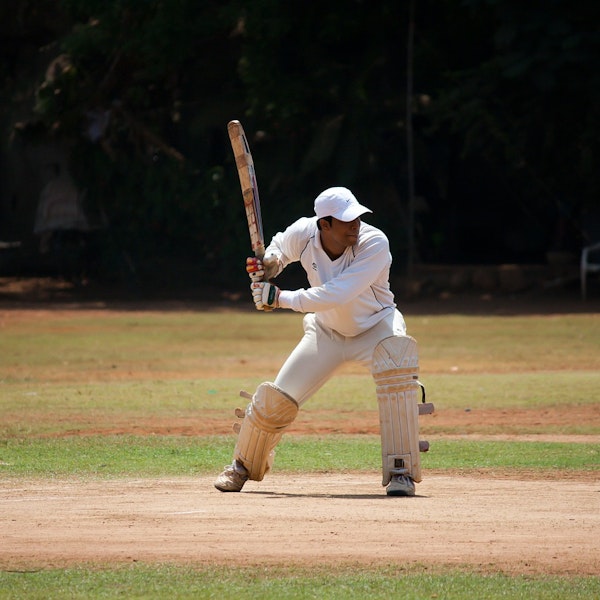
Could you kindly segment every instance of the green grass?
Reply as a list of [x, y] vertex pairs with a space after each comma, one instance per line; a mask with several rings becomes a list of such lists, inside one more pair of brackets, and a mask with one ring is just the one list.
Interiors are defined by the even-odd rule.
[[[91, 371], [94, 377], [122, 372], [133, 367], [147, 370], [147, 377], [158, 367], [165, 373], [177, 373], [201, 364], [207, 367], [225, 366], [230, 369], [254, 363], [267, 356], [277, 365], [285, 358], [301, 334], [301, 315], [283, 311], [270, 315], [252, 313], [218, 312], [113, 313], [101, 311], [90, 316], [86, 313], [69, 317], [51, 312], [43, 315], [33, 313], [30, 319], [3, 323], [0, 339], [0, 381], [43, 382], [60, 371], [64, 377], [84, 378]], [[419, 342], [423, 373], [451, 372], [521, 372], [533, 370], [600, 370], [600, 315], [592, 314], [571, 315], [491, 317], [447, 315], [410, 317], [406, 315], [408, 330]], [[264, 371], [273, 373], [277, 366], [268, 365]]]
[[[0, 438], [79, 432], [109, 428], [116, 422], [133, 423], [142, 419], [188, 419], [191, 426], [205, 415], [228, 417], [236, 406], [245, 404], [238, 394], [240, 389], [253, 390], [260, 381], [257, 377], [233, 378], [220, 379], [123, 381], [31, 384], [3, 382], [0, 400], [0, 413], [5, 417], [0, 423]], [[463, 425], [452, 428], [437, 427], [434, 419], [422, 419], [423, 432], [442, 433], [465, 433], [464, 427], [477, 428], [476, 410], [481, 409], [504, 409], [515, 408], [538, 411], [542, 416], [544, 408], [590, 406], [597, 404], [600, 385], [600, 371], [560, 371], [505, 374], [436, 374], [424, 377], [428, 398], [438, 410], [459, 409], [470, 412]], [[311, 419], [314, 412], [329, 411], [339, 422], [342, 430], [345, 421], [350, 421], [353, 411], [371, 411], [376, 422], [376, 403], [371, 376], [358, 374], [334, 378], [304, 405], [301, 417]], [[540, 417], [539, 425], [533, 427], [517, 426], [517, 430], [509, 433], [524, 433], [600, 434], [600, 421], [592, 419], [569, 424], [549, 425]]]
[[116, 381], [101, 383], [95, 382], [28, 384], [4, 384], [4, 393], [0, 398], [0, 413], [4, 415], [4, 420], [0, 422], [0, 437], [29, 436], [75, 432], [84, 433], [89, 430], [113, 427], [116, 422], [129, 426], [144, 419], [189, 419], [190, 425], [199, 420], [209, 411], [221, 416], [233, 416], [233, 408], [245, 405], [239, 397], [239, 389], [253, 389], [256, 384], [254, 380], [240, 379], [200, 379], [192, 381]]
[[[234, 441], [233, 436], [194, 437], [172, 436], [81, 436], [45, 439], [26, 438], [2, 440], [0, 444], [0, 476], [24, 476], [145, 477], [202, 475], [216, 472], [230, 460]], [[600, 444], [585, 443], [472, 441], [471, 440], [437, 440], [432, 443], [432, 451], [424, 455], [422, 461], [425, 469], [448, 470], [510, 469], [517, 474], [519, 470], [561, 471], [587, 471], [600, 470]], [[378, 436], [370, 435], [354, 436], [338, 435], [316, 436], [297, 436], [287, 435], [278, 446], [275, 470], [282, 472], [319, 472], [378, 471], [380, 467], [380, 442]]]
[[[519, 408], [542, 409], [546, 407], [561, 405], [590, 405], [598, 403], [598, 390], [600, 390], [600, 371], [536, 371], [524, 373], [495, 373], [464, 375], [457, 374], [449, 375], [434, 375], [424, 378], [427, 383], [427, 392], [442, 408]], [[600, 433], [599, 428], [589, 433]]]
[[422, 364], [433, 369], [457, 368], [461, 371], [473, 372], [492, 369], [504, 372], [535, 370], [598, 370], [600, 366], [600, 314], [570, 314], [566, 315], [530, 316], [490, 316], [442, 315], [407, 318], [409, 333], [419, 341]]
[[600, 577], [565, 578], [542, 576], [532, 577], [469, 573], [459, 570], [435, 570], [413, 567], [385, 566], [336, 569], [334, 573], [324, 568], [268, 568], [258, 569], [225, 567], [217, 568], [174, 566], [150, 566], [139, 564], [107, 570], [83, 566], [69, 569], [53, 569], [37, 572], [15, 573], [0, 573], [0, 597], [7, 600], [28, 598], [28, 600], [67, 599], [137, 598], [204, 599], [300, 600], [309, 599], [384, 599], [395, 598], [416, 600], [438, 598], [446, 600], [498, 599], [525, 600], [589, 600], [600, 595]]
[[194, 368], [200, 364], [205, 368], [231, 367], [255, 360], [257, 353], [268, 349], [269, 354], [283, 360], [301, 331], [300, 315], [283, 312], [269, 317], [268, 327], [253, 313], [214, 312], [116, 313], [107, 311], [90, 317], [85, 314], [66, 317], [50, 313], [42, 318], [33, 314], [31, 319], [3, 326], [0, 338], [0, 381], [41, 383], [59, 374], [64, 378], [86, 378], [86, 373], [93, 372], [95, 378], [126, 372], [133, 368], [145, 371], [145, 378], [158, 369], [165, 374], [176, 373]]

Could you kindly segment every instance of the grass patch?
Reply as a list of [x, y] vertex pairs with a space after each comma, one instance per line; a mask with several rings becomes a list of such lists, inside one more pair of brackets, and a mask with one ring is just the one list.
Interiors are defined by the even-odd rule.
[[[0, 427], [0, 437], [16, 437], [96, 431], [100, 428], [109, 429], [116, 423], [135, 423], [145, 419], [186, 420], [192, 425], [209, 415], [222, 419], [231, 418], [234, 407], [245, 405], [239, 397], [239, 389], [253, 390], [260, 381], [255, 378], [232, 378], [161, 381], [160, 380], [95, 382], [85, 383], [5, 384], [0, 399], [0, 414], [4, 415]], [[475, 411], [479, 409], [505, 409], [516, 408], [543, 412], [544, 408], [562, 406], [592, 406], [597, 404], [597, 391], [600, 387], [600, 372], [572, 371], [547, 373], [485, 374], [439, 374], [426, 377], [427, 398], [435, 404], [438, 413], [446, 409], [473, 410], [473, 417], [465, 426], [477, 427]], [[332, 418], [339, 419], [341, 430], [345, 421], [351, 420], [353, 411], [372, 411], [373, 422], [377, 423], [377, 408], [373, 382], [369, 375], [348, 375], [333, 378], [303, 407], [302, 418], [319, 422], [319, 412], [329, 411]], [[581, 420], [556, 425], [548, 424], [541, 415], [534, 428], [513, 423], [510, 433], [600, 434], [600, 423], [597, 419]], [[421, 424], [425, 432], [440, 433], [464, 433], [463, 425], [438, 427], [435, 419], [423, 418]]]
[[[302, 335], [301, 315], [284, 311], [269, 315], [246, 312], [129, 312], [96, 311], [91, 315], [83, 311], [77, 314], [52, 313], [42, 314], [34, 312], [26, 319], [4, 319], [0, 340], [0, 381], [12, 383], [69, 380], [91, 381], [126, 375], [146, 379], [157, 373], [185, 378], [185, 374], [202, 372], [205, 377], [213, 371], [229, 377], [251, 372], [272, 376]], [[600, 316], [593, 314], [521, 316], [516, 317], [436, 315], [411, 318], [407, 315], [408, 331], [419, 341], [421, 370], [425, 374], [448, 373], [453, 369], [465, 373], [585, 370], [600, 371]]]
[[[129, 436], [80, 436], [55, 439], [11, 439], [0, 442], [0, 474], [7, 476], [62, 476], [127, 477], [190, 476], [216, 473], [231, 459], [234, 443], [233, 436], [190, 437], [172, 436]], [[434, 441], [431, 451], [423, 456], [423, 469], [456, 470], [498, 469], [556, 471], [591, 471], [600, 469], [600, 444], [592, 444], [449, 440]], [[369, 435], [359, 436], [328, 435], [324, 436], [289, 436], [279, 444], [274, 470], [282, 472], [342, 472], [380, 470], [380, 436]]]
[[107, 570], [85, 567], [24, 573], [0, 573], [0, 595], [7, 600], [26, 598], [33, 600], [52, 598], [87, 599], [115, 598], [232, 599], [290, 600], [315, 598], [324, 599], [386, 599], [393, 598], [463, 600], [474, 598], [528, 600], [587, 600], [600, 595], [600, 577], [565, 578], [542, 576], [532, 577], [469, 573], [459, 570], [404, 568], [396, 566], [373, 568], [336, 568], [334, 573], [324, 567], [307, 569], [297, 568], [238, 568], [216, 567], [204, 568], [164, 565], [153, 566], [140, 564]]
[[598, 370], [600, 366], [600, 314], [568, 314], [567, 315], [501, 316], [439, 315], [407, 318], [409, 333], [419, 341], [421, 363], [425, 368], [425, 372], [444, 372], [449, 366], [464, 372], [498, 371], [503, 372], [521, 372], [534, 369], [553, 370]]
[[[560, 405], [597, 405], [600, 386], [600, 371], [538, 371], [523, 373], [486, 373], [464, 374], [459, 373], [433, 374], [421, 373], [421, 378], [426, 387], [427, 398], [434, 403], [437, 409], [456, 408], [513, 408], [536, 409]], [[347, 375], [333, 378], [305, 405], [307, 411], [314, 409], [338, 408], [343, 411], [376, 409], [373, 381], [369, 375]], [[591, 433], [600, 433], [600, 422], [586, 424], [595, 428]]]
[[[598, 399], [597, 395], [600, 388], [600, 372], [584, 371], [560, 371], [556, 372], [543, 372], [500, 374], [494, 373], [470, 375], [433, 375], [426, 378], [427, 392], [439, 408], [513, 408], [538, 409], [560, 405], [592, 405], [597, 403]], [[597, 429], [589, 433], [600, 433], [600, 423], [595, 423]]]
[[38, 315], [32, 313], [31, 318], [4, 322], [0, 339], [0, 381], [12, 383], [41, 383], [45, 381], [72, 380], [87, 382], [127, 376], [136, 379], [171, 377], [201, 371], [205, 375], [238, 371], [262, 353], [273, 357], [278, 364], [283, 361], [302, 331], [300, 315], [283, 312], [270, 316], [268, 322], [251, 313], [186, 312], [144, 313], [95, 312], [92, 317], [84, 311], [81, 313]]

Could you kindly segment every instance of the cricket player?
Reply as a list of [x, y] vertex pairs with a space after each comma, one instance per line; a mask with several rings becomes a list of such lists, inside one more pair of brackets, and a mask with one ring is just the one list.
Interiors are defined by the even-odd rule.
[[[362, 216], [373, 211], [360, 204], [349, 188], [331, 187], [318, 195], [314, 203], [315, 216], [301, 218], [273, 237], [262, 261], [255, 257], [247, 258], [247, 270], [250, 276], [253, 299], [257, 310], [290, 309], [305, 314], [303, 321], [304, 335], [283, 365], [274, 381], [260, 384], [246, 409], [231, 462], [216, 480], [214, 486], [224, 492], [239, 492], [248, 479], [261, 481], [272, 464], [275, 447], [296, 416], [300, 407], [330, 379], [338, 367], [349, 361], [355, 361], [370, 369], [376, 384], [382, 441], [383, 481], [387, 494], [393, 496], [414, 496], [416, 482], [421, 481], [418, 430], [418, 362], [416, 340], [406, 335], [405, 319], [397, 309], [388, 280], [392, 260], [387, 237], [383, 232], [361, 220]], [[310, 288], [291, 291], [280, 289], [271, 282], [289, 263], [300, 262], [306, 272]]]

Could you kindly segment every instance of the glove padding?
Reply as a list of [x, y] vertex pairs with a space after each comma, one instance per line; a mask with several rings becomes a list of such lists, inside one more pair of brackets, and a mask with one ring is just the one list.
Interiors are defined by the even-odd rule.
[[279, 260], [275, 254], [270, 254], [262, 259], [255, 257], [248, 257], [246, 260], [246, 270], [248, 273], [250, 278], [253, 282], [268, 281], [278, 275], [279, 271]]
[[259, 258], [255, 257], [248, 257], [246, 260], [246, 270], [252, 282], [258, 282], [263, 281], [264, 275], [265, 274], [263, 262]]
[[280, 307], [278, 301], [280, 290], [277, 286], [267, 282], [252, 282], [250, 286], [256, 309], [267, 311]]

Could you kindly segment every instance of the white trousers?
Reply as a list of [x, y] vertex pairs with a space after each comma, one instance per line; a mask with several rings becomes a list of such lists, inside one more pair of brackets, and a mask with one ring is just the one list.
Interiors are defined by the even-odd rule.
[[324, 385], [341, 365], [348, 362], [358, 362], [370, 370], [373, 352], [378, 343], [385, 338], [395, 335], [406, 335], [406, 325], [403, 317], [399, 310], [395, 310], [369, 330], [356, 336], [348, 337], [341, 335], [335, 331], [321, 326], [316, 320], [314, 313], [307, 313], [303, 320], [304, 335], [283, 365], [274, 382], [278, 386], [293, 398], [301, 405]]

